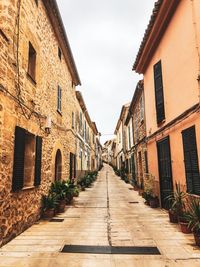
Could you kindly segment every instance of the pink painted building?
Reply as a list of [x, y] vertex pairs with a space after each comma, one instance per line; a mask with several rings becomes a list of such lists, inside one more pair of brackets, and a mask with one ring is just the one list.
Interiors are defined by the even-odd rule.
[[137, 73], [144, 75], [144, 98], [145, 104], [148, 159], [148, 165], [149, 173], [155, 177], [156, 183], [156, 193], [159, 195], [162, 207], [166, 206], [165, 200], [167, 195], [172, 191], [176, 182], [180, 182], [184, 190], [191, 194], [200, 195], [199, 157], [200, 149], [200, 73], [200, 0], [164, 0], [160, 0], [155, 3], [155, 7], [135, 61], [133, 68]]

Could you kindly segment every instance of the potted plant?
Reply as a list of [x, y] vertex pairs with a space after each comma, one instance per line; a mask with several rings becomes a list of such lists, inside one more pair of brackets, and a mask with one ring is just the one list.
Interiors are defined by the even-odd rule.
[[149, 192], [148, 191], [144, 191], [142, 194], [142, 196], [145, 200], [145, 204], [148, 205], [150, 205], [150, 200], [151, 196]]
[[152, 208], [158, 208], [159, 206], [159, 201], [158, 196], [157, 196], [153, 194], [151, 195], [150, 196], [150, 200], [149, 201], [151, 209]]
[[74, 197], [78, 197], [79, 195], [79, 190], [77, 186], [75, 186], [73, 191], [73, 195]]
[[70, 204], [72, 202], [74, 194], [74, 187], [75, 189], [74, 181], [67, 180], [65, 184], [65, 198], [66, 204]]
[[189, 217], [188, 219], [189, 214], [187, 210], [185, 211], [183, 211], [181, 215], [180, 217], [179, 215], [178, 222], [180, 226], [181, 231], [186, 234], [188, 234], [192, 232], [191, 227], [189, 225]]
[[58, 201], [57, 210], [58, 213], [64, 212], [65, 208], [65, 204], [66, 190], [66, 183], [65, 181], [61, 181], [59, 180], [52, 183], [51, 187], [50, 192], [56, 195]]
[[188, 208], [187, 217], [186, 215], [188, 222], [188, 227], [190, 227], [192, 229], [194, 236], [195, 241], [197, 246], [200, 246], [200, 200], [199, 198], [191, 197], [190, 201], [188, 203]]
[[42, 203], [43, 217], [47, 219], [49, 219], [53, 217], [55, 212], [55, 208], [58, 203], [56, 195], [52, 194], [48, 194], [47, 196], [43, 195], [42, 198]]
[[175, 191], [170, 194], [170, 195], [166, 197], [166, 201], [168, 201], [169, 205], [169, 216], [170, 222], [174, 223], [178, 223], [178, 218], [182, 216], [183, 212], [185, 209], [185, 200], [187, 196], [186, 192], [182, 191], [181, 188], [180, 183], [176, 183], [175, 186]]

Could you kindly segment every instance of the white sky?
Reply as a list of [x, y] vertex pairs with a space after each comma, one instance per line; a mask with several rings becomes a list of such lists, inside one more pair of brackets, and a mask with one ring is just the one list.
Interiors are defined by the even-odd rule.
[[106, 134], [110, 134], [114, 132], [121, 109], [122, 105], [131, 101], [137, 82], [141, 77], [132, 71], [132, 67], [146, 28], [151, 15], [155, 0], [57, 0], [71, 47], [82, 84], [82, 87], [77, 87], [82, 93], [92, 120], [96, 122], [98, 129], [102, 134], [101, 143], [113, 136], [103, 136]]

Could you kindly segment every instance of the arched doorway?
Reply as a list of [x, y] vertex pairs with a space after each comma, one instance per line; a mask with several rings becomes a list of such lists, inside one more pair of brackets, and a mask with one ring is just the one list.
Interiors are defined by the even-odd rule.
[[56, 182], [57, 180], [61, 180], [62, 168], [62, 157], [60, 149], [58, 149], [56, 153], [55, 164], [55, 178]]

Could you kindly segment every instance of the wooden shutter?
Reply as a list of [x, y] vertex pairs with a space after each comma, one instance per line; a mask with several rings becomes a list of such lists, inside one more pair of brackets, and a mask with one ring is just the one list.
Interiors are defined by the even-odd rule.
[[36, 136], [36, 144], [35, 161], [35, 175], [34, 184], [35, 186], [39, 186], [41, 183], [41, 168], [42, 152], [42, 138], [38, 136]]
[[196, 137], [195, 126], [194, 126], [187, 129], [182, 132], [183, 145], [184, 153], [184, 159], [185, 169], [187, 188], [187, 192], [195, 194], [200, 195], [200, 183], [199, 168], [198, 157], [196, 141]]
[[17, 126], [16, 126], [15, 130], [15, 134], [14, 153], [13, 174], [12, 183], [12, 191], [17, 191], [23, 188], [24, 176], [24, 165], [25, 147], [25, 130]]
[[154, 78], [155, 94], [157, 118], [157, 122], [158, 124], [162, 122], [165, 118], [164, 100], [163, 87], [162, 70], [161, 61], [158, 62], [158, 63], [154, 65]]
[[148, 167], [148, 160], [147, 151], [144, 152], [145, 162], [145, 170], [147, 174], [149, 172]]
[[76, 155], [74, 155], [74, 178], [76, 178]]
[[70, 151], [70, 181], [72, 179], [73, 171], [73, 155]]

